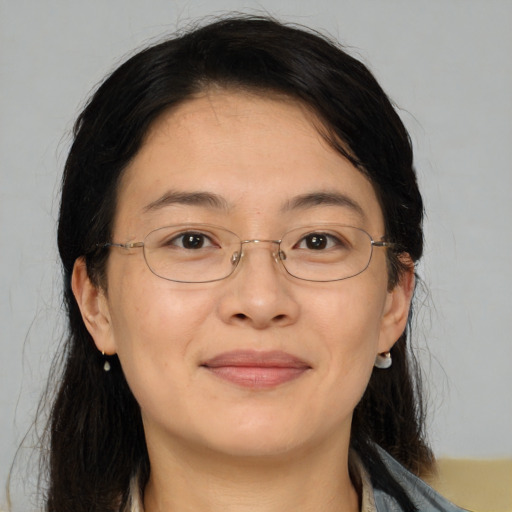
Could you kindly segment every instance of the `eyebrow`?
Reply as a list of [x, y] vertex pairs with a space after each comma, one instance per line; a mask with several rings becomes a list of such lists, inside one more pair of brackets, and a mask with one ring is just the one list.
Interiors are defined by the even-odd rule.
[[[207, 207], [227, 211], [231, 209], [230, 203], [223, 197], [217, 194], [209, 192], [193, 191], [195, 192], [169, 190], [157, 199], [144, 207], [143, 211], [148, 212], [157, 210], [177, 204]], [[285, 202], [281, 209], [284, 212], [295, 210], [303, 210], [317, 206], [337, 206], [351, 209], [362, 218], [366, 218], [363, 208], [353, 199], [344, 194], [336, 192], [317, 191], [297, 196]]]
[[197, 192], [177, 191], [171, 190], [166, 192], [161, 196], [144, 207], [142, 211], [147, 212], [158, 210], [168, 206], [179, 204], [184, 205], [202, 206], [222, 210], [229, 210], [230, 206], [226, 199], [216, 194], [208, 192]]
[[339, 206], [353, 210], [357, 215], [364, 219], [366, 218], [365, 212], [358, 202], [346, 195], [341, 193], [335, 192], [318, 191], [297, 196], [285, 203], [282, 209], [284, 211], [309, 209], [318, 206]]

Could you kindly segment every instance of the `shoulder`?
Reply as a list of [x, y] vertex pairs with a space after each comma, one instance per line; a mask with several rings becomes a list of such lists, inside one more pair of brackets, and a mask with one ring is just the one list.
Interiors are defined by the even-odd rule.
[[[385, 451], [379, 447], [377, 447], [380, 457], [390, 473], [415, 504], [419, 512], [463, 512], [463, 509], [455, 505], [439, 494], [427, 484], [410, 472]], [[374, 488], [373, 492], [377, 512], [406, 512], [399, 506], [395, 500], [383, 490]]]

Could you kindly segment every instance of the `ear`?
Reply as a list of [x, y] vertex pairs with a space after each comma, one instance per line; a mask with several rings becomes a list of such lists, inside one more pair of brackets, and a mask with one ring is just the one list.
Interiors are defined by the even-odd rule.
[[100, 287], [92, 283], [88, 275], [85, 258], [81, 257], [76, 260], [74, 265], [71, 283], [73, 293], [78, 304], [85, 325], [93, 339], [98, 350], [106, 354], [111, 355], [115, 353], [116, 349], [111, 327], [111, 320], [109, 312], [108, 303], [104, 290]]
[[399, 281], [393, 289], [389, 291], [387, 295], [382, 318], [378, 349], [380, 353], [388, 352], [403, 333], [406, 327], [415, 285], [414, 264], [408, 255], [405, 256], [407, 269], [400, 277]]

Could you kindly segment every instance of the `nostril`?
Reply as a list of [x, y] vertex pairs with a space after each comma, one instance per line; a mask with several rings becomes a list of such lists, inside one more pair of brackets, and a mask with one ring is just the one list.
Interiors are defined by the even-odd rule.
[[247, 315], [246, 315], [242, 313], [237, 313], [239, 314], [235, 314], [234, 317], [240, 320], [244, 320], [248, 318]]

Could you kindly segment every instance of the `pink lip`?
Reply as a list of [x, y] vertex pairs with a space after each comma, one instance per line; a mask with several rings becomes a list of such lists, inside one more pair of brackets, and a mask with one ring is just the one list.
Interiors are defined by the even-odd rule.
[[307, 363], [296, 357], [281, 351], [262, 352], [245, 350], [239, 350], [219, 354], [200, 365], [220, 378], [241, 386], [254, 389], [260, 389], [271, 388], [298, 378], [311, 368]]

